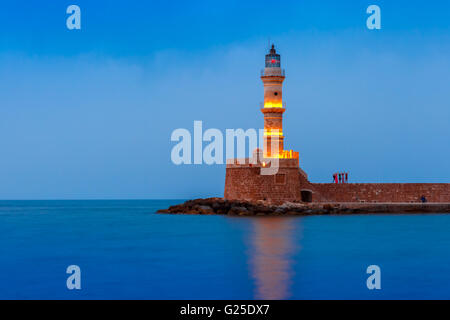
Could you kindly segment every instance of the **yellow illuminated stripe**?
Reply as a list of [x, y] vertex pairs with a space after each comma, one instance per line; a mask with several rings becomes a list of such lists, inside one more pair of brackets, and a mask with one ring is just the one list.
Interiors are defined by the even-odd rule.
[[266, 158], [270, 158], [287, 159], [298, 159], [299, 157], [299, 156], [298, 152], [294, 152], [293, 150], [284, 150], [280, 152], [282, 153], [273, 154], [270, 156], [269, 157], [266, 153], [265, 156]]
[[281, 136], [284, 134], [280, 131], [276, 132], [269, 131], [265, 131], [264, 134], [264, 136]]
[[281, 108], [283, 107], [281, 102], [265, 102], [264, 104], [264, 108]]

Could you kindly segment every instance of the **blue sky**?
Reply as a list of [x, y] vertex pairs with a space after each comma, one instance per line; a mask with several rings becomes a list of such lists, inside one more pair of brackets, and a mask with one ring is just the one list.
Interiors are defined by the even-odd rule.
[[[287, 76], [283, 94], [287, 107], [284, 124], [285, 146], [300, 152], [300, 164], [313, 182], [330, 182], [333, 171], [348, 170], [352, 182], [450, 182], [450, 128], [450, 2], [443, 1], [292, 1], [100, 1], [35, 1], [2, 3], [0, 14], [0, 199], [112, 199], [135, 198], [191, 198], [223, 195], [225, 170], [223, 165], [175, 165], [170, 161], [171, 133], [176, 128], [192, 129], [194, 120], [202, 120], [204, 128], [261, 128], [263, 121], [258, 107], [264, 96], [259, 75], [269, 38], [278, 47]], [[75, 3], [81, 7], [82, 30], [66, 29], [66, 7]], [[366, 28], [366, 9], [372, 3], [381, 7], [382, 29], [371, 31]]]

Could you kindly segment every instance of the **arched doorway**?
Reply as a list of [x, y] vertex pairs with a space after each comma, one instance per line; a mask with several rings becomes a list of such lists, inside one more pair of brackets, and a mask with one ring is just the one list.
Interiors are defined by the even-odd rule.
[[303, 189], [302, 191], [301, 189], [301, 201], [304, 202], [312, 202], [312, 191], [307, 189]]

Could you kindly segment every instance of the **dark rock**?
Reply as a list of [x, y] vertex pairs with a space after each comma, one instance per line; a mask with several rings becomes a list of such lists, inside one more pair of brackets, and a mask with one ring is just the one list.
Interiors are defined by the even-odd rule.
[[249, 213], [247, 212], [249, 212], [247, 208], [242, 206], [233, 206], [235, 207], [231, 207], [228, 212], [229, 215], [244, 215]]
[[196, 208], [197, 211], [199, 211], [199, 213], [204, 214], [214, 214], [214, 210], [208, 205], [198, 205]]
[[279, 207], [277, 208], [272, 212], [275, 214], [280, 215], [285, 213], [286, 211], [286, 209]]
[[285, 213], [287, 215], [302, 215], [302, 213], [297, 211], [290, 210]]
[[156, 212], [160, 213], [183, 214], [223, 214], [236, 215], [257, 216], [284, 215], [294, 216], [295, 215], [316, 215], [339, 214], [357, 214], [380, 213], [441, 213], [450, 212], [450, 204], [446, 203], [410, 204], [401, 204], [391, 203], [387, 204], [375, 203], [366, 203], [362, 204], [356, 203], [324, 203], [296, 204], [292, 202], [287, 202], [281, 205], [277, 206], [265, 201], [257, 201], [253, 202], [240, 200], [226, 200], [222, 198], [208, 198], [206, 199], [199, 199], [189, 200], [182, 204], [175, 205], [171, 206], [167, 209], [161, 209]]

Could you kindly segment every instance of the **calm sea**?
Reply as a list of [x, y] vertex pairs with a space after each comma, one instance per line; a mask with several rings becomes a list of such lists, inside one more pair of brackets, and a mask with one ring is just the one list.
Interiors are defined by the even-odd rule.
[[[247, 218], [239, 217], [154, 214], [157, 209], [181, 202], [180, 200], [148, 200], [144, 201], [0, 201], [0, 299], [251, 299], [256, 298], [279, 299], [440, 299], [450, 299], [450, 215], [375, 215]], [[81, 269], [81, 290], [68, 290], [66, 286], [66, 267], [77, 264]], [[368, 265], [378, 265], [381, 269], [381, 290], [367, 290]]]

